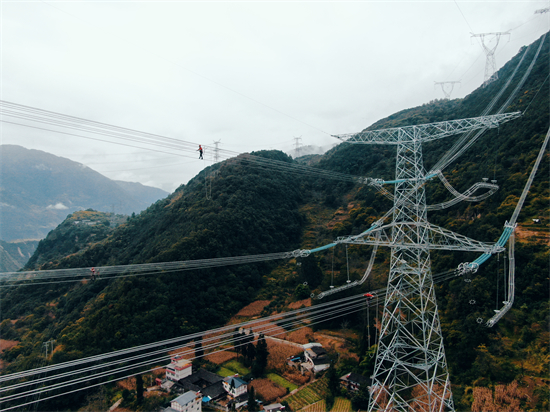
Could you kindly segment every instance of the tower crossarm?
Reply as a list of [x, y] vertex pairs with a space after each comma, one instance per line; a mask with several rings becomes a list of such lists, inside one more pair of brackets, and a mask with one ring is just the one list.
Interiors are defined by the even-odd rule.
[[[412, 222], [406, 222], [404, 223], [392, 223], [373, 230], [365, 234], [338, 238], [337, 243], [368, 245], [378, 245], [392, 247], [405, 247], [413, 249], [446, 250], [476, 252], [480, 252], [491, 254], [502, 252], [505, 249], [500, 244], [481, 242], [467, 237], [427, 222], [418, 223]], [[419, 232], [426, 232], [430, 239], [428, 243], [419, 242], [417, 237]], [[392, 241], [392, 229], [399, 231], [400, 235], [393, 237], [399, 239], [399, 241]], [[428, 230], [424, 231], [417, 230], [421, 227]]]
[[340, 140], [348, 143], [365, 144], [391, 144], [396, 145], [402, 143], [414, 141], [429, 141], [438, 139], [457, 134], [485, 128], [496, 128], [501, 124], [517, 118], [521, 116], [521, 112], [507, 113], [456, 120], [393, 128], [375, 130], [356, 133], [332, 135]]

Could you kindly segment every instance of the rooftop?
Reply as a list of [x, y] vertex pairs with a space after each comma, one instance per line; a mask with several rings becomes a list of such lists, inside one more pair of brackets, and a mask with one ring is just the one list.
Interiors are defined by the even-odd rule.
[[368, 382], [368, 379], [362, 375], [352, 372], [345, 375], [340, 378], [342, 380], [356, 383], [360, 384]]
[[172, 402], [176, 402], [182, 406], [185, 406], [191, 402], [193, 402], [197, 397], [197, 392], [193, 391], [189, 391], [172, 400]]
[[224, 377], [224, 381], [230, 385], [230, 386], [233, 385], [233, 387], [237, 388], [243, 385], [246, 385], [247, 383], [245, 381], [238, 377], [233, 376], [229, 376], [225, 378]]

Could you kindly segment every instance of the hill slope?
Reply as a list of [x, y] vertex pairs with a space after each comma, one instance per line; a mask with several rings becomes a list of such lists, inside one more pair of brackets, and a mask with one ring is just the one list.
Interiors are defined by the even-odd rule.
[[[108, 234], [103, 240], [48, 260], [35, 259], [28, 268], [62, 268], [211, 258], [283, 251], [323, 245], [339, 236], [362, 231], [392, 206], [389, 201], [369, 187], [303, 175], [297, 180], [295, 175], [245, 165], [236, 158], [205, 169], [191, 181]], [[337, 250], [334, 264], [328, 255], [312, 255], [299, 270], [287, 264], [261, 264], [70, 284], [31, 285], [0, 291], [4, 333], [22, 343], [1, 355], [10, 370], [27, 366], [44, 340], [55, 339], [62, 345], [51, 360], [55, 362], [167, 338], [219, 325], [256, 296], [274, 300], [271, 310], [289, 299], [307, 269], [316, 276], [311, 288], [328, 289], [333, 268], [336, 279], [343, 282], [347, 259], [343, 250]], [[536, 358], [547, 364], [549, 291], [549, 244], [528, 240], [516, 245], [516, 299], [513, 310], [491, 330], [476, 321], [489, 318], [502, 303], [502, 257], [488, 261], [468, 283], [459, 277], [436, 286], [448, 361], [457, 409], [468, 410], [472, 401], [464, 392], [467, 387], [510, 382], [523, 374], [548, 379], [548, 371], [536, 368]], [[496, 241], [513, 210], [550, 124], [548, 82], [549, 43], [548, 38], [528, 80], [507, 111], [525, 110], [523, 117], [486, 133], [461, 158], [444, 171], [451, 184], [461, 192], [485, 177], [497, 179], [501, 190], [482, 203], [463, 203], [429, 215], [430, 222], [482, 241]], [[435, 102], [408, 109], [377, 122], [376, 128], [478, 116], [500, 89], [523, 55], [519, 54], [499, 72], [499, 80], [462, 99]], [[316, 166], [343, 173], [392, 179], [395, 151], [392, 147], [342, 144], [322, 156]], [[543, 219], [541, 231], [548, 230], [548, 213], [550, 158], [547, 152], [518, 222], [525, 228], [534, 216]], [[433, 273], [449, 270], [478, 255], [432, 253]], [[350, 246], [349, 255], [351, 278], [357, 278], [363, 273], [369, 251]], [[425, 145], [424, 158], [429, 169], [454, 141], [450, 138]], [[390, 253], [381, 250], [371, 285], [382, 286]], [[428, 203], [438, 203], [450, 197], [439, 182], [428, 183]], [[288, 156], [271, 150], [257, 155], [292, 163]], [[530, 49], [515, 78], [521, 77], [534, 54], [537, 42]], [[366, 358], [355, 368], [367, 376], [372, 365]], [[358, 315], [349, 319], [359, 329], [364, 320]], [[207, 197], [208, 177], [213, 175], [211, 195]], [[63, 242], [67, 239], [62, 231], [66, 222], [56, 230]]]
[[11, 242], [5, 242], [0, 239], [0, 272], [10, 272], [18, 270], [24, 266], [34, 253], [38, 244], [38, 241], [34, 240]]
[[2, 201], [0, 205], [1, 239], [7, 241], [19, 239], [41, 239], [52, 229], [56, 227], [67, 215], [75, 211], [91, 208], [104, 211], [112, 211], [113, 204], [117, 213], [129, 214], [143, 210], [153, 202], [166, 196], [166, 192], [156, 188], [149, 188], [137, 183], [126, 183], [118, 184], [82, 164], [38, 150], [30, 150], [14, 145], [0, 145], [0, 175], [2, 179], [0, 190]]

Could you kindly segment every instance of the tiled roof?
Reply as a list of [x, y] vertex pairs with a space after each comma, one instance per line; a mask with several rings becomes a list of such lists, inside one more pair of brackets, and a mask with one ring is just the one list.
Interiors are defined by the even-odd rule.
[[208, 387], [214, 384], [223, 380], [223, 378], [211, 372], [207, 371], [201, 368], [200, 370], [186, 377], [179, 380], [178, 383], [180, 385], [186, 390], [193, 390], [198, 391]]
[[361, 384], [364, 383], [368, 382], [368, 379], [362, 375], [352, 372], [345, 375], [340, 378], [342, 380]]
[[230, 386], [232, 385], [236, 388], [237, 388], [243, 385], [246, 385], [246, 382], [238, 377], [231, 376], [224, 378], [225, 383], [226, 381]]
[[321, 347], [313, 347], [309, 349], [317, 355], [322, 355], [327, 353], [325, 349]]
[[222, 381], [219, 381], [201, 390], [201, 391], [205, 396], [209, 396], [213, 399], [215, 399], [226, 393], [225, 388], [224, 390]]
[[195, 400], [197, 393], [194, 391], [189, 391], [172, 400], [172, 402], [176, 402], [182, 406], [184, 406], [191, 402]]

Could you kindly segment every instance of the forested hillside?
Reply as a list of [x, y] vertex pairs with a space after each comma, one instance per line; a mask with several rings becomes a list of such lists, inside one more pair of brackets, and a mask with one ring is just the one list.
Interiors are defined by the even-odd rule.
[[[251, 165], [236, 158], [206, 168], [187, 184], [114, 229], [104, 232], [102, 225], [91, 226], [85, 234], [76, 233], [73, 214], [41, 243], [26, 269], [84, 267], [187, 260], [269, 253], [321, 246], [343, 235], [354, 234], [366, 229], [391, 207], [391, 202], [370, 187], [307, 175], [298, 175]], [[344, 249], [338, 248], [332, 261], [331, 252], [311, 255], [298, 267], [291, 261], [165, 273], [161, 275], [67, 283], [34, 284], [1, 290], [2, 338], [20, 342], [2, 354], [5, 372], [37, 367], [42, 343], [55, 338], [58, 346], [50, 362], [54, 363], [169, 338], [221, 325], [245, 305], [258, 298], [273, 300], [270, 309], [282, 308], [304, 291], [302, 283], [307, 280], [307, 293], [329, 289], [333, 271], [336, 284], [345, 282], [347, 264]], [[495, 383], [505, 384], [528, 376], [539, 388], [540, 399], [545, 399], [543, 382], [548, 382], [549, 310], [549, 190], [550, 160], [547, 151], [518, 221], [520, 231], [530, 231], [540, 237], [525, 237], [516, 243], [516, 297], [512, 311], [492, 329], [477, 321], [488, 318], [503, 304], [504, 256], [494, 257], [473, 275], [436, 284], [438, 303], [457, 410], [471, 410], [474, 386], [492, 388]], [[486, 132], [466, 153], [442, 172], [460, 193], [484, 178], [498, 181], [501, 189], [482, 203], [463, 203], [428, 215], [431, 222], [480, 241], [496, 241], [513, 211], [549, 127], [549, 42], [548, 38], [527, 81], [505, 111], [523, 111], [523, 117]], [[499, 71], [499, 80], [461, 99], [435, 101], [397, 113], [370, 126], [374, 129], [479, 116], [503, 85], [524, 54], [524, 49]], [[392, 179], [395, 172], [394, 147], [342, 144], [315, 160], [315, 167], [347, 174]], [[459, 263], [475, 259], [477, 254], [432, 253], [433, 273], [454, 269]], [[362, 277], [371, 251], [354, 245], [349, 248], [349, 267], [351, 279]], [[361, 289], [383, 286], [388, 269], [389, 250], [380, 250], [371, 279]], [[428, 170], [454, 142], [452, 137], [425, 144], [424, 158]], [[495, 112], [505, 101], [532, 60], [540, 40], [528, 49], [523, 64], [495, 107]], [[436, 178], [428, 184], [428, 204], [443, 202], [451, 197]], [[358, 350], [361, 359], [353, 368], [367, 377], [373, 367], [363, 341]], [[80, 401], [83, 394], [76, 393], [41, 407], [68, 408]], [[263, 151], [255, 155], [292, 164], [296, 161], [278, 151]], [[349, 321], [360, 333], [364, 320], [351, 316]], [[342, 319], [323, 326], [336, 327]]]

